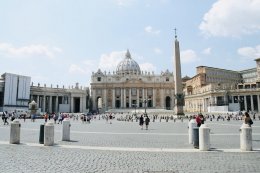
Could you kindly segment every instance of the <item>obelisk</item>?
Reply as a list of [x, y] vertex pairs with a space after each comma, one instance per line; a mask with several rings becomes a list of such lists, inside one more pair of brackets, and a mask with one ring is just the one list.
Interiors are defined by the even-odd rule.
[[174, 73], [175, 85], [175, 105], [174, 107], [176, 116], [177, 115], [184, 115], [183, 109], [184, 103], [184, 98], [182, 85], [181, 72], [180, 56], [179, 41], [177, 39], [176, 28], [175, 31], [175, 52], [174, 65], [174, 69], [175, 75]]

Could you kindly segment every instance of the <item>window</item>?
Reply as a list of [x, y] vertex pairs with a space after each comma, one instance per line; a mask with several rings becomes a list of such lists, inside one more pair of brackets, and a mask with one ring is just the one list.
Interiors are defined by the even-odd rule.
[[101, 81], [101, 77], [97, 77], [97, 81]]
[[169, 81], [169, 77], [166, 77], [166, 81]]

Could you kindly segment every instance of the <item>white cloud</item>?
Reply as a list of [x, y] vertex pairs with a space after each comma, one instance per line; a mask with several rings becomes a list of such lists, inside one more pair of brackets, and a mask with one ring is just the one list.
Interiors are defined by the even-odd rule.
[[96, 72], [99, 68], [100, 70], [101, 68], [102, 72], [107, 71], [107, 72], [110, 71], [110, 72], [115, 71], [118, 64], [118, 63], [124, 59], [126, 51], [114, 51], [108, 54], [103, 54], [101, 55], [99, 60], [88, 59], [83, 62], [79, 64], [71, 64], [69, 68], [69, 73], [72, 74], [78, 74], [91, 75], [92, 72]]
[[207, 48], [203, 50], [202, 53], [206, 55], [210, 55], [211, 53], [211, 48]]
[[150, 63], [143, 63], [139, 65], [141, 70], [141, 71], [145, 71], [149, 72], [156, 71], [156, 67], [152, 64]]
[[180, 52], [181, 63], [190, 63], [198, 61], [199, 59], [197, 56], [196, 52], [192, 50], [188, 49], [190, 50], [185, 50]]
[[[92, 72], [97, 72], [98, 69], [101, 69], [102, 72], [107, 72], [113, 73], [113, 71], [116, 71], [117, 66], [120, 62], [124, 60], [126, 52], [127, 51], [112, 51], [111, 53], [107, 54], [103, 54], [101, 55], [99, 60], [92, 60], [90, 59], [85, 61], [80, 64], [71, 64], [69, 68], [69, 73], [72, 74], [87, 75], [91, 75]], [[141, 70], [144, 71], [156, 71], [156, 67], [153, 64], [149, 63], [141, 63], [143, 64], [139, 64]], [[142, 58], [142, 57], [135, 54], [133, 57], [133, 53], [130, 52], [131, 56], [134, 60]]]
[[252, 59], [259, 58], [260, 58], [260, 45], [255, 46], [257, 47], [243, 47], [238, 49], [237, 52], [238, 54], [246, 58]]
[[154, 52], [157, 54], [161, 54], [162, 52], [162, 50], [158, 48], [154, 48]]
[[144, 30], [146, 30], [144, 31], [150, 34], [156, 34], [156, 35], [160, 33], [160, 30], [156, 30], [150, 26], [146, 26]]
[[19, 47], [16, 47], [11, 44], [7, 43], [0, 43], [0, 53], [4, 54], [4, 55], [21, 58], [36, 57], [42, 57], [53, 58], [55, 57], [55, 53], [61, 53], [62, 51], [62, 49], [55, 47], [50, 48], [50, 47], [43, 45], [39, 44], [35, 45], [31, 45]]
[[226, 37], [230, 36], [234, 37], [238, 37], [244, 34], [251, 34], [260, 31], [260, 0], [219, 0], [213, 4], [212, 8], [204, 15], [203, 20], [199, 27], [203, 34], [207, 36], [222, 36]]
[[102, 54], [99, 62], [98, 68], [102, 69], [102, 71], [115, 71], [118, 64], [118, 63], [124, 59], [126, 52], [124, 51], [114, 51], [109, 54]]

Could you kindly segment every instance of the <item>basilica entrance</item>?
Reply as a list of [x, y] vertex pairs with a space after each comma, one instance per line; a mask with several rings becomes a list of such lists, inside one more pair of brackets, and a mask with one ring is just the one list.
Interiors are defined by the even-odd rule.
[[152, 100], [149, 99], [147, 102], [147, 107], [152, 107], [153, 105], [152, 104]]
[[120, 100], [116, 100], [115, 105], [116, 108], [120, 108], [121, 104]]
[[171, 98], [168, 96], [167, 95], [165, 102], [165, 108], [168, 110], [172, 109], [171, 108]]

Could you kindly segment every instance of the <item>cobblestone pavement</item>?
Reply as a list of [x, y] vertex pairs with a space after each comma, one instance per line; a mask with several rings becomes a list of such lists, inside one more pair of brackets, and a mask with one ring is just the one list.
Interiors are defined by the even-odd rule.
[[[34, 124], [28, 120], [25, 122], [21, 121], [21, 144], [17, 145], [8, 144], [10, 133], [10, 126], [4, 126], [1, 122], [0, 129], [1, 133], [0, 138], [0, 164], [1, 168], [0, 172], [22, 172], [26, 173], [43, 172], [82, 172], [91, 173], [95, 172], [116, 173], [152, 173], [200, 172], [204, 173], [213, 172], [260, 172], [260, 121], [255, 121], [253, 127], [253, 148], [256, 152], [239, 152], [239, 129], [241, 125], [241, 121], [224, 122], [220, 121], [207, 122], [211, 130], [211, 147], [214, 151], [201, 152], [193, 148], [192, 144], [188, 144], [188, 125], [187, 121], [181, 122], [152, 122], [148, 130], [141, 130], [137, 122], [124, 122], [114, 121], [111, 125], [102, 120], [97, 120], [93, 121], [89, 124], [83, 124], [79, 121], [71, 121], [71, 142], [61, 141], [61, 133], [62, 127], [59, 123], [55, 125], [55, 146], [48, 147], [38, 144], [39, 136], [39, 128], [44, 120], [38, 120]], [[111, 148], [116, 150], [109, 150]]]

